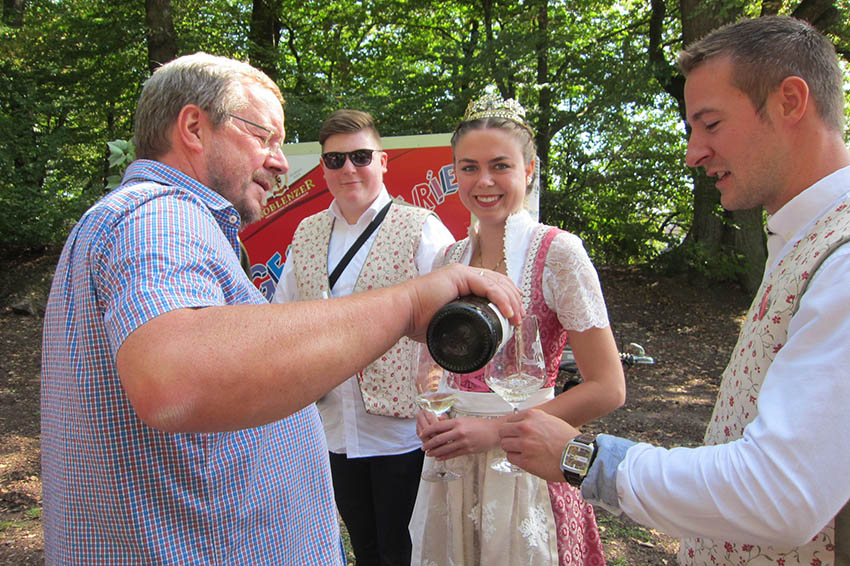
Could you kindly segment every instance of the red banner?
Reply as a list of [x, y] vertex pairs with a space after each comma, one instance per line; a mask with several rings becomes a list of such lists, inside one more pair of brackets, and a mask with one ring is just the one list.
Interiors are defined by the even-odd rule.
[[[303, 218], [327, 208], [332, 201], [319, 164], [321, 149], [317, 142], [284, 145], [284, 152], [290, 164], [290, 171], [278, 180], [277, 187], [267, 200], [261, 220], [246, 226], [239, 235], [250, 257], [252, 280], [267, 299], [271, 299], [283, 268], [288, 248], [297, 225]], [[384, 182], [392, 197], [435, 211], [457, 239], [465, 237], [470, 221], [470, 215], [456, 195], [457, 189], [448, 134], [382, 138], [383, 146], [388, 155], [388, 169], [384, 176]]]

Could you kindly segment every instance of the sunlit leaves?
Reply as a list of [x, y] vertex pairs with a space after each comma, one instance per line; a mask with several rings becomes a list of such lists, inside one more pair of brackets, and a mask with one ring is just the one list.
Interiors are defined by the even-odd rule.
[[[580, 234], [595, 260], [607, 262], [648, 261], [688, 233], [692, 220], [691, 179], [683, 163], [685, 137], [675, 102], [658, 82], [674, 71], [675, 55], [682, 46], [681, 3], [658, 0], [666, 9], [658, 44], [662, 58], [649, 62], [650, 3], [632, 0], [269, 0], [279, 32], [271, 58], [285, 100], [287, 141], [314, 141], [324, 118], [335, 109], [348, 106], [372, 112], [384, 136], [453, 131], [470, 98], [492, 82], [525, 104], [532, 127], [537, 131], [548, 184], [542, 202], [544, 219]], [[112, 162], [107, 141], [132, 138], [134, 106], [148, 73], [144, 3], [115, 0], [29, 0], [22, 27], [0, 29], [0, 199], [15, 221], [0, 225], [4, 243], [62, 239], [64, 229], [81, 210], [104, 192]], [[199, 50], [245, 59], [251, 56], [252, 0], [171, 0], [180, 54]], [[833, 2], [843, 16], [829, 30], [846, 59], [850, 51], [847, 0]], [[746, 2], [745, 12], [757, 15], [761, 2]], [[733, 4], [740, 9], [738, 0], [711, 0], [711, 6]], [[784, 2], [782, 10], [792, 10], [798, 3]]]

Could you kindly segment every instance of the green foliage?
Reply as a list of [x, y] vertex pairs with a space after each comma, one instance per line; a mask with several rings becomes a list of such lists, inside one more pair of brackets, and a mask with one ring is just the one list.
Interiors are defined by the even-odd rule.
[[0, 237], [8, 250], [38, 247], [63, 239], [82, 211], [102, 194], [106, 167], [105, 140], [115, 137], [114, 132], [129, 123], [138, 82], [134, 77], [133, 55], [139, 51], [144, 34], [142, 13], [122, 3], [89, 1], [61, 2], [35, 0], [27, 3], [23, 25], [18, 28], [0, 27], [0, 49], [7, 54], [0, 63], [0, 203], [5, 211], [0, 223]]
[[16, 530], [27, 530], [26, 521], [39, 521], [41, 518], [42, 511], [41, 507], [33, 507], [26, 510], [22, 520], [10, 520], [0, 521], [0, 533]]
[[[692, 216], [690, 176], [683, 163], [685, 148], [684, 128], [674, 101], [659, 91], [648, 66], [642, 62], [647, 49], [645, 36], [628, 28], [628, 21], [645, 19], [633, 13], [603, 12], [600, 7], [590, 22], [581, 20], [582, 30], [574, 33], [572, 51], [583, 54], [576, 63], [582, 70], [561, 97], [561, 107], [558, 118], [563, 127], [552, 137], [552, 146], [548, 154], [550, 179], [549, 190], [544, 194], [542, 211], [546, 221], [578, 234], [594, 259], [600, 263], [647, 263], [665, 250], [678, 245], [690, 227]], [[590, 34], [591, 25], [602, 33]]]
[[115, 173], [107, 177], [107, 184], [106, 189], [111, 190], [119, 186], [123, 178], [123, 174], [127, 167], [135, 158], [135, 149], [132, 140], [119, 140], [107, 142], [110, 153], [108, 160], [109, 169], [115, 171]]
[[597, 522], [604, 536], [608, 535], [620, 538], [628, 538], [637, 541], [647, 543], [652, 540], [652, 535], [647, 528], [636, 523], [625, 517], [619, 517], [604, 513], [600, 513], [597, 518]]
[[[526, 106], [544, 160], [543, 220], [579, 234], [596, 262], [650, 262], [662, 256], [713, 273], [728, 273], [737, 262], [716, 257], [707, 250], [672, 253], [690, 231], [693, 213], [691, 173], [684, 167], [685, 134], [677, 103], [662, 90], [663, 73], [671, 73], [682, 35], [680, 3], [597, 0], [548, 0], [467, 2], [462, 0], [280, 0], [270, 27], [274, 51], [268, 61], [285, 97], [287, 141], [314, 141], [323, 118], [336, 108], [353, 107], [373, 112], [384, 136], [453, 131], [470, 98], [491, 82]], [[5, 247], [34, 247], [63, 239], [82, 211], [114, 185], [132, 157], [131, 135], [135, 104], [148, 71], [144, 4], [105, 0], [29, 0], [20, 27], [0, 26], [0, 204], [6, 213], [0, 221], [0, 235]], [[171, 0], [179, 53], [203, 51], [245, 59], [252, 53], [253, 2], [248, 0]], [[660, 36], [661, 61], [648, 59], [651, 6], [667, 6]], [[844, 0], [833, 3], [838, 15], [829, 31], [846, 58], [850, 29]], [[710, 10], [742, 10], [739, 0], [715, 0]], [[757, 15], [761, 2], [745, 2], [744, 12]]]

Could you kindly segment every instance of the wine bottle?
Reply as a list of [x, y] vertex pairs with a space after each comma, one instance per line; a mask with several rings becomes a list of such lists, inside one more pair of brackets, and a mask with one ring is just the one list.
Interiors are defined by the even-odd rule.
[[471, 373], [479, 370], [485, 366], [512, 335], [512, 326], [495, 305], [476, 295], [466, 295], [452, 301], [442, 307], [431, 320], [427, 329], [426, 342], [430, 353], [435, 362], [449, 371], [457, 373]]

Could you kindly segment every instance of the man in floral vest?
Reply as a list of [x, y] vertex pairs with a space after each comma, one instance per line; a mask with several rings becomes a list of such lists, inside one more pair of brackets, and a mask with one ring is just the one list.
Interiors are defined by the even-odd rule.
[[[455, 239], [434, 213], [392, 199], [382, 181], [388, 160], [372, 117], [364, 112], [345, 109], [332, 113], [320, 128], [321, 163], [328, 188], [334, 199], [329, 208], [303, 220], [297, 228], [273, 302], [282, 302], [338, 297], [400, 283], [430, 271], [436, 253]], [[351, 539], [358, 566], [385, 566], [409, 564], [411, 548], [408, 525], [417, 494], [424, 454], [414, 426], [417, 410], [413, 363], [418, 344], [405, 337], [370, 365], [317, 401], [327, 439], [336, 502]]]
[[844, 142], [844, 83], [833, 45], [806, 23], [786, 17], [764, 17], [722, 27], [680, 54], [679, 65], [686, 77], [685, 96], [690, 133], [686, 162], [715, 178], [723, 207], [734, 210], [762, 206], [768, 214], [768, 258], [763, 281], [750, 309], [725, 372], [703, 447], [669, 450], [606, 435], [594, 439], [538, 411], [523, 415], [502, 428], [502, 445], [512, 461], [541, 476], [580, 483], [583, 497], [640, 523], [683, 538], [678, 558], [682, 565], [850, 565], [850, 312], [850, 221], [850, 153]]

